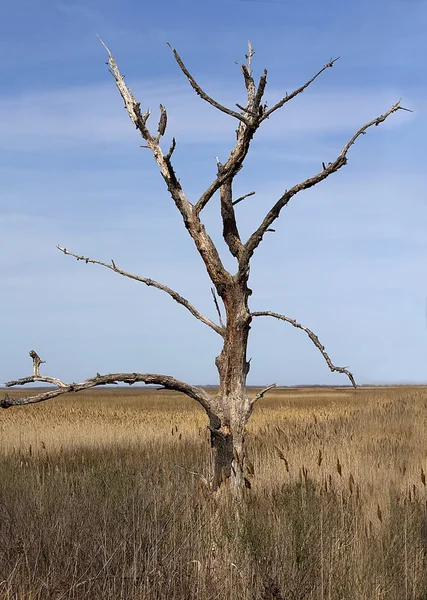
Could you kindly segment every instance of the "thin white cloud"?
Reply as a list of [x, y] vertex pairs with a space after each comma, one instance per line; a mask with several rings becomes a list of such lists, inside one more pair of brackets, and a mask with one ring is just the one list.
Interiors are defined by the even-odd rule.
[[[139, 143], [135, 132], [124, 111], [120, 98], [112, 83], [34, 93], [26, 93], [0, 99], [0, 147], [10, 150], [41, 151], [54, 148], [83, 147], [93, 144]], [[395, 90], [347, 90], [325, 92], [309, 91], [297, 98], [264, 124], [259, 134], [260, 139], [278, 139], [284, 135], [331, 134], [353, 130], [389, 108], [398, 98], [399, 93]], [[198, 144], [215, 141], [231, 141], [234, 137], [234, 124], [230, 118], [216, 111], [198, 98], [187, 85], [176, 85], [150, 81], [145, 84], [133, 86], [136, 97], [142, 101], [143, 106], [152, 108], [151, 126], [156, 129], [157, 107], [160, 102], [167, 106], [169, 117], [168, 133], [177, 137], [179, 141]], [[231, 106], [240, 98], [231, 99], [233, 95], [216, 86], [220, 93], [209, 91]], [[407, 113], [398, 113], [387, 126], [396, 126], [411, 118]], [[282, 95], [273, 89], [266, 96], [271, 99], [270, 106]]]

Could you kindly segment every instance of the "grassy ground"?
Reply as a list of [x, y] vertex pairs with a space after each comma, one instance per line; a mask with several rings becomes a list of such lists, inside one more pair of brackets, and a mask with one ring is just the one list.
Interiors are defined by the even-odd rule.
[[247, 431], [249, 488], [239, 513], [224, 500], [220, 512], [208, 494], [199, 475], [210, 475], [209, 450], [206, 419], [195, 403], [175, 393], [133, 389], [99, 390], [23, 408], [12, 408], [0, 413], [0, 599], [111, 600], [181, 599], [340, 600], [341, 599], [427, 600], [427, 389], [405, 387], [385, 389], [335, 390], [321, 389], [277, 390], [259, 402]]

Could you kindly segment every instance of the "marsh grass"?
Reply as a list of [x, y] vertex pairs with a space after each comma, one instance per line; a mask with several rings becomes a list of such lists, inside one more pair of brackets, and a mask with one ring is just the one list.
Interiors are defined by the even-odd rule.
[[427, 600], [427, 435], [427, 392], [424, 388], [337, 390], [312, 389], [280, 390], [259, 402], [249, 426], [247, 440], [251, 489], [247, 489], [238, 519], [232, 504], [224, 503], [220, 511], [207, 493], [200, 475], [209, 475], [210, 462], [206, 418], [194, 403], [174, 393], [135, 389], [94, 391], [34, 406], [0, 411], [0, 598], [6, 600], [154, 599], [325, 600], [352, 599]]

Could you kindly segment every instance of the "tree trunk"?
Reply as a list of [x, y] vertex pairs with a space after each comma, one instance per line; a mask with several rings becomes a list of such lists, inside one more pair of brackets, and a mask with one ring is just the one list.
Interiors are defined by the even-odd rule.
[[250, 291], [247, 287], [247, 278], [243, 281], [236, 276], [232, 279], [232, 284], [226, 287], [222, 295], [226, 311], [226, 331], [223, 348], [220, 354], [216, 359], [216, 364], [219, 374], [219, 390], [212, 407], [212, 412], [209, 416], [210, 420], [211, 444], [213, 451], [213, 486], [214, 490], [218, 489], [222, 483], [228, 483], [233, 495], [239, 495], [244, 483], [244, 460], [245, 456], [244, 439], [244, 430], [251, 413], [252, 409], [246, 390], [246, 378], [249, 371], [249, 363], [246, 357], [247, 347], [251, 318], [248, 306], [248, 298]]

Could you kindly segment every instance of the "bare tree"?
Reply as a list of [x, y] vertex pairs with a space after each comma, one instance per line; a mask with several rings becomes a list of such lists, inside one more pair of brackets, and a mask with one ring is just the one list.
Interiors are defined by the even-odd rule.
[[[165, 375], [141, 373], [116, 373], [96, 376], [77, 384], [69, 384], [55, 378], [40, 375], [39, 368], [42, 361], [34, 351], [30, 352], [34, 367], [33, 376], [7, 382], [6, 387], [36, 382], [44, 382], [55, 385], [55, 389], [27, 397], [11, 398], [7, 395], [2, 401], [2, 408], [40, 402], [62, 394], [118, 382], [154, 384], [183, 393], [196, 400], [206, 411], [209, 421], [214, 466], [211, 483], [214, 490], [218, 489], [222, 482], [229, 481], [232, 492], [238, 495], [244, 484], [244, 430], [255, 404], [274, 384], [250, 398], [245, 384], [250, 366], [247, 356], [247, 345], [251, 322], [254, 317], [269, 316], [282, 320], [304, 331], [322, 354], [330, 369], [346, 375], [354, 387], [356, 383], [349, 369], [334, 365], [316, 335], [310, 330], [289, 317], [269, 311], [251, 312], [249, 305], [250, 289], [248, 285], [251, 259], [264, 237], [289, 201], [299, 192], [319, 183], [346, 165], [348, 152], [357, 139], [373, 126], [377, 126], [398, 110], [404, 110], [399, 101], [383, 114], [364, 125], [355, 133], [332, 162], [324, 163], [318, 173], [286, 190], [268, 211], [263, 220], [245, 242], [241, 239], [234, 207], [254, 192], [238, 198], [233, 197], [233, 181], [242, 168], [254, 135], [264, 121], [301, 93], [339, 59], [332, 59], [301, 87], [286, 95], [270, 109], [263, 100], [268, 75], [265, 69], [256, 84], [251, 67], [254, 51], [249, 42], [246, 62], [241, 68], [247, 93], [246, 105], [229, 108], [216, 101], [203, 90], [191, 74], [175, 49], [171, 48], [176, 61], [195, 92], [211, 106], [237, 120], [236, 141], [226, 161], [222, 163], [217, 160], [217, 176], [194, 204], [189, 201], [174, 170], [172, 159], [176, 145], [175, 138], [165, 154], [160, 143], [167, 126], [167, 111], [161, 104], [157, 133], [152, 133], [146, 125], [151, 111], [143, 112], [120, 72], [113, 55], [101, 40], [108, 54], [109, 66], [130, 118], [154, 156], [171, 197], [182, 217], [184, 225], [202, 259], [213, 285], [212, 292], [218, 316], [219, 324], [202, 315], [190, 302], [175, 291], [160, 283], [128, 272], [118, 267], [113, 260], [109, 263], [80, 255], [58, 246], [60, 251], [79, 260], [103, 266], [121, 275], [162, 290], [223, 339], [223, 347], [215, 362], [219, 376], [219, 388], [215, 394]], [[218, 192], [224, 239], [229, 251], [236, 261], [236, 270], [234, 274], [227, 271], [218, 252], [202, 221], [203, 210]], [[218, 296], [226, 313], [223, 322]]]

